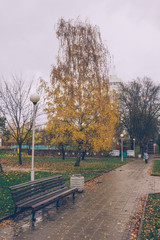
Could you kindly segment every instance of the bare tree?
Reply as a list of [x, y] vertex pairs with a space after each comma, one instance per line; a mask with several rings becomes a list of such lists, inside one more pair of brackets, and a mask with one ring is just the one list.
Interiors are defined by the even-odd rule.
[[134, 137], [137, 143], [140, 147], [142, 155], [146, 147], [150, 140], [155, 138], [158, 134], [159, 128], [160, 104], [160, 85], [155, 85], [150, 78], [144, 77], [143, 79], [139, 78], [129, 83], [121, 84], [121, 90], [119, 98], [120, 100], [120, 116], [121, 116], [120, 120], [123, 127], [129, 134], [132, 141]]
[[19, 163], [21, 166], [22, 162], [21, 155], [22, 145], [25, 140], [26, 140], [32, 128], [33, 119], [32, 116], [32, 104], [29, 99], [30, 91], [31, 91], [32, 83], [26, 84], [22, 77], [13, 76], [12, 83], [6, 81], [4, 78], [0, 89], [0, 112], [2, 116], [6, 119], [6, 127], [9, 131], [12, 137], [17, 143], [19, 147]]
[[[0, 117], [0, 137], [2, 142], [2, 138], [5, 133], [6, 133], [5, 122], [5, 118], [4, 117]], [[0, 162], [0, 173], [3, 173], [3, 168], [2, 167], [1, 160]]]

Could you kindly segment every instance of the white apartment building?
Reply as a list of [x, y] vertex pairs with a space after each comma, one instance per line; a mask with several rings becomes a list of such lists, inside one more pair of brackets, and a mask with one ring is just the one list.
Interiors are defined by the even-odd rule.
[[110, 91], [116, 91], [116, 93], [118, 93], [120, 85], [120, 83], [123, 81], [116, 75], [111, 75], [109, 79], [109, 83]]
[[113, 65], [109, 79], [109, 87], [111, 92], [114, 91], [117, 93], [118, 93], [120, 85], [121, 82], [122, 84], [122, 79], [117, 76], [116, 73], [115, 69], [115, 65]]

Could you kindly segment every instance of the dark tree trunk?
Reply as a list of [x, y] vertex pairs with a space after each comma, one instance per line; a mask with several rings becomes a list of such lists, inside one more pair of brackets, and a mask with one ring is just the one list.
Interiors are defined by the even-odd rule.
[[85, 160], [86, 152], [86, 150], [82, 152], [82, 160]]
[[77, 159], [75, 163], [75, 166], [80, 166], [80, 162], [82, 158], [82, 150], [83, 142], [82, 139], [79, 143], [77, 154]]
[[30, 144], [26, 144], [28, 145], [28, 154], [32, 153], [31, 152], [31, 145]]
[[133, 139], [130, 139], [130, 149], [133, 150], [134, 150], [134, 143]]
[[144, 146], [141, 145], [140, 148], [141, 158], [143, 158], [145, 149]]
[[59, 150], [61, 151], [62, 155], [62, 159], [65, 160], [65, 152], [64, 145], [62, 144], [59, 145]]
[[79, 167], [80, 166], [80, 162], [82, 157], [81, 154], [82, 156], [81, 151], [78, 151], [77, 156], [76, 162], [75, 163], [75, 167]]
[[0, 173], [3, 173], [4, 172], [2, 166], [0, 162]]
[[62, 159], [65, 160], [65, 151], [63, 146], [62, 149]]
[[160, 152], [160, 144], [158, 144], [159, 150], [159, 154]]
[[19, 165], [22, 165], [22, 156], [21, 158], [22, 154], [22, 144], [19, 144]]

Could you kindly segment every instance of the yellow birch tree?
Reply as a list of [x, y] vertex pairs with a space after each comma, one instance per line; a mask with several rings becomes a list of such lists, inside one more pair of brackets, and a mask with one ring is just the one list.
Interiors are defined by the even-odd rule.
[[44, 100], [46, 105], [45, 110], [48, 117], [48, 121], [47, 125], [51, 127], [49, 128], [56, 129], [52, 126], [59, 126], [56, 130], [55, 144], [61, 135], [61, 139], [70, 143], [76, 148], [77, 154], [77, 158], [75, 166], [79, 166], [83, 151], [90, 150], [98, 151], [103, 150], [107, 150], [110, 148], [115, 129], [115, 125], [117, 121], [117, 108], [113, 98], [109, 94], [109, 81], [110, 55], [108, 50], [103, 44], [98, 27], [90, 25], [86, 20], [83, 24], [79, 19], [65, 21], [64, 19], [60, 19], [57, 25], [57, 37], [59, 40], [59, 50], [56, 65], [52, 66], [51, 77], [50, 83], [41, 80], [41, 86], [45, 92]]

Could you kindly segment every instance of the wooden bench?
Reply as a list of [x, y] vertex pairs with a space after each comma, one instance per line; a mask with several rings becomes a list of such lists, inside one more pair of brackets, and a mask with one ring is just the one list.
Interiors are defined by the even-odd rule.
[[9, 187], [10, 191], [11, 191], [13, 200], [15, 204], [15, 215], [17, 214], [17, 210], [18, 208], [22, 211], [26, 210], [27, 209], [31, 209], [32, 211], [32, 221], [36, 221], [35, 215], [36, 211], [37, 211], [55, 202], [57, 207], [59, 206], [59, 200], [71, 194], [73, 194], [73, 200], [75, 197], [75, 192], [77, 192], [78, 191], [76, 187], [70, 188], [68, 188], [65, 184], [64, 178], [60, 175], [56, 175], [51, 177], [39, 179], [37, 180], [24, 183]]

